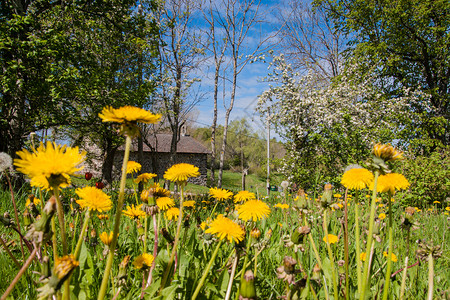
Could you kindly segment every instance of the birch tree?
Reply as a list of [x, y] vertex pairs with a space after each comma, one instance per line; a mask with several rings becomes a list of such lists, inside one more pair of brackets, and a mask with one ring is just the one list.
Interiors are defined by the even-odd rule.
[[161, 108], [172, 133], [170, 162], [175, 163], [177, 148], [177, 144], [179, 140], [181, 127], [184, 125], [185, 116], [194, 106], [199, 100], [198, 95], [191, 94], [193, 85], [200, 80], [194, 74], [198, 67], [203, 55], [203, 50], [199, 41], [199, 37], [193, 28], [194, 14], [199, 12], [199, 2], [195, 0], [171, 0], [163, 2], [156, 17], [159, 23], [160, 32], [160, 74], [159, 88], [155, 99], [161, 102]]
[[[231, 83], [229, 100], [228, 104], [224, 101], [225, 114], [224, 123], [224, 131], [219, 163], [219, 170], [217, 186], [221, 187], [222, 181], [225, 153], [227, 145], [227, 137], [229, 118], [234, 106], [238, 81], [238, 76], [249, 63], [255, 59], [255, 57], [269, 38], [269, 37], [264, 38], [260, 33], [255, 34], [252, 30], [263, 21], [263, 15], [260, 9], [260, 1], [248, 0], [223, 0], [214, 2], [215, 20], [218, 27], [225, 32], [228, 45], [227, 50], [228, 61], [230, 65], [229, 74], [225, 77]], [[256, 44], [253, 40], [253, 44], [249, 43], [249, 39], [256, 39]]]

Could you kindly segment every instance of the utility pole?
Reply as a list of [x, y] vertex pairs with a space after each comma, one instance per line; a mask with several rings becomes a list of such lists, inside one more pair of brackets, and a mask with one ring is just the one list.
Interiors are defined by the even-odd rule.
[[270, 111], [268, 108], [267, 117], [267, 182], [266, 186], [267, 190], [267, 196], [271, 195], [270, 194]]

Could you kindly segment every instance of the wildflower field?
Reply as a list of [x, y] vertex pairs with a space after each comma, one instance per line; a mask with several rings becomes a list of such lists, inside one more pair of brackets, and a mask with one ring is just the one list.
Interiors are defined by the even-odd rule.
[[[2, 155], [2, 176], [9, 182], [12, 164], [30, 179], [30, 185], [0, 191], [0, 243], [0, 299], [450, 299], [450, 245], [448, 236], [450, 203], [435, 203], [431, 206], [411, 207], [402, 204], [402, 194], [411, 184], [402, 174], [391, 172], [390, 163], [403, 160], [403, 154], [389, 145], [375, 144], [364, 168], [355, 164], [343, 172], [339, 187], [324, 183], [319, 191], [297, 190], [269, 197], [258, 197], [250, 191], [232, 191], [212, 187], [207, 195], [184, 194], [188, 179], [200, 175], [197, 167], [183, 163], [175, 164], [166, 171], [163, 179], [175, 183], [176, 191], [167, 190], [155, 180], [156, 174], [145, 173], [138, 175], [141, 165], [128, 159], [131, 140], [139, 134], [138, 122], [155, 123], [161, 117], [135, 107], [105, 108], [100, 115], [104, 122], [118, 122], [126, 140], [120, 187], [113, 188], [96, 185], [89, 172], [78, 167], [87, 154], [77, 149], [48, 142], [32, 149], [19, 151], [17, 160]], [[83, 184], [76, 189], [71, 186], [72, 176], [84, 176]], [[140, 194], [137, 189], [138, 182], [145, 186]], [[127, 185], [126, 177], [134, 179]]]

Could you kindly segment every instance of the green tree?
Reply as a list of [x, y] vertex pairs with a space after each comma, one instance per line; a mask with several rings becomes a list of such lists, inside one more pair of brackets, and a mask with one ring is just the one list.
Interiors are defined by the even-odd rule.
[[351, 38], [353, 47], [351, 53], [360, 61], [362, 66], [377, 66], [376, 71], [378, 75], [379, 85], [394, 98], [401, 94], [400, 88], [405, 88], [424, 91], [431, 96], [425, 101], [412, 103], [409, 113], [418, 115], [417, 122], [413, 122], [406, 128], [404, 137], [414, 146], [423, 147], [427, 150], [450, 143], [449, 107], [450, 69], [450, 62], [448, 58], [450, 54], [450, 2], [445, 0], [380, 1], [360, 0], [316, 0], [315, 3], [328, 11], [328, 16], [334, 20], [337, 28], [345, 33]]
[[154, 58], [157, 53], [157, 26], [151, 19], [151, 12], [156, 9], [152, 2], [144, 2], [136, 13], [136, 2], [131, 0], [109, 0], [101, 2], [73, 2], [67, 3], [59, 1], [9, 1], [0, 9], [0, 63], [2, 67], [0, 73], [1, 92], [0, 97], [2, 119], [0, 125], [1, 151], [6, 151], [12, 155], [23, 146], [27, 135], [31, 132], [51, 127], [59, 127], [69, 131], [76, 143], [81, 137], [88, 138], [103, 150], [105, 158], [104, 173], [109, 177], [114, 152], [121, 142], [111, 125], [102, 124], [98, 114], [104, 106], [111, 105], [115, 107], [126, 105], [148, 106], [148, 96], [154, 87], [153, 82]]

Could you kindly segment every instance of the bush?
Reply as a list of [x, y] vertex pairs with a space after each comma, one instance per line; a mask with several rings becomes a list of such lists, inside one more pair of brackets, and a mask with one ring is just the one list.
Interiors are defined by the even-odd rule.
[[450, 196], [450, 148], [446, 148], [432, 153], [429, 157], [422, 156], [409, 158], [403, 164], [403, 169], [400, 173], [404, 174], [410, 183], [410, 192], [405, 194], [403, 201], [408, 205], [413, 206], [421, 206], [438, 201], [442, 203]]

